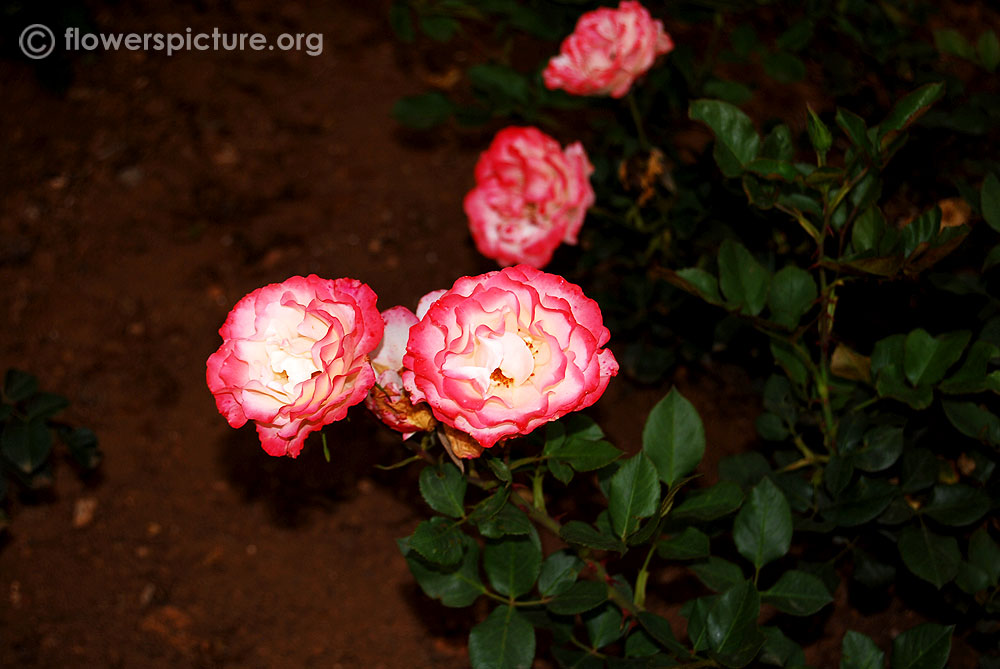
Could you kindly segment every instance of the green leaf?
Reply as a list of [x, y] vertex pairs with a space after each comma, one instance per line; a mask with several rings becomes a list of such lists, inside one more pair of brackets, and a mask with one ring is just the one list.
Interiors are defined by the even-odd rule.
[[884, 669], [884, 654], [878, 647], [873, 640], [861, 633], [854, 631], [848, 631], [845, 635], [842, 642], [842, 656], [839, 669]]
[[772, 279], [768, 301], [772, 314], [772, 320], [782, 325], [792, 328], [796, 327], [799, 321], [811, 308], [818, 295], [818, 291], [814, 280], [808, 272], [790, 264], [775, 274]]
[[445, 95], [436, 92], [418, 95], [408, 96], [399, 99], [395, 104], [392, 111], [392, 115], [400, 124], [416, 129], [425, 130], [441, 124], [448, 120], [454, 111], [454, 105]]
[[733, 530], [733, 538], [739, 552], [758, 569], [764, 565], [786, 554], [789, 550], [793, 528], [790, 508], [786, 499], [780, 490], [766, 477], [751, 490], [748, 500], [736, 517]]
[[932, 623], [923, 623], [902, 633], [894, 639], [890, 665], [890, 669], [944, 669], [949, 657], [951, 646], [951, 636], [954, 626], [944, 626]]
[[458, 21], [451, 17], [447, 16], [441, 16], [425, 15], [420, 17], [419, 21], [419, 25], [422, 32], [432, 39], [439, 42], [448, 42], [460, 28]]
[[979, 57], [980, 64], [991, 73], [996, 71], [997, 67], [1000, 66], [1000, 40], [997, 35], [993, 30], [987, 30], [981, 34], [977, 42], [977, 53]]
[[934, 487], [930, 502], [920, 510], [936, 521], [945, 525], [954, 526], [968, 525], [976, 521], [990, 510], [990, 498], [986, 493], [979, 489], [960, 483], [950, 485], [939, 484]]
[[651, 410], [643, 430], [643, 451], [655, 467], [656, 473], [663, 482], [670, 486], [694, 470], [700, 461], [705, 449], [705, 438], [704, 427], [696, 409], [675, 387]]
[[929, 385], [937, 383], [942, 379], [949, 368], [959, 360], [971, 337], [971, 331], [959, 331], [945, 334], [935, 338], [923, 329], [915, 329], [907, 335], [904, 346], [904, 370], [907, 378], [913, 386]]
[[581, 616], [593, 649], [598, 649], [616, 641], [624, 635], [625, 629], [622, 624], [623, 618], [621, 610], [609, 602], [602, 608], [589, 611]]
[[600, 550], [624, 552], [625, 546], [619, 539], [604, 533], [580, 521], [570, 521], [560, 528], [560, 537], [566, 542]]
[[70, 404], [66, 398], [56, 394], [45, 392], [39, 392], [35, 394], [25, 403], [24, 408], [25, 419], [30, 422], [35, 419], [47, 420], [60, 411], [64, 409]]
[[730, 481], [722, 481], [708, 488], [697, 490], [692, 493], [680, 504], [674, 507], [669, 517], [676, 519], [688, 518], [700, 521], [709, 521], [726, 515], [738, 509], [743, 502], [744, 497], [739, 485]]
[[585, 564], [580, 558], [565, 550], [550, 554], [542, 564], [538, 578], [538, 585], [539, 593], [545, 597], [554, 596], [566, 591], [576, 580], [579, 573], [583, 568]]
[[497, 538], [507, 535], [529, 535], [533, 530], [533, 526], [527, 516], [512, 503], [508, 502], [494, 516], [477, 521], [478, 530], [487, 538]]
[[90, 429], [81, 427], [69, 430], [60, 431], [60, 436], [66, 445], [71, 455], [78, 464], [86, 470], [93, 470], [99, 465], [102, 459], [102, 454], [99, 449], [98, 440], [94, 432]]
[[660, 497], [660, 487], [656, 469], [646, 454], [641, 452], [623, 462], [610, 481], [608, 509], [613, 530], [618, 537], [623, 540], [638, 528], [639, 520], [653, 515], [657, 509]]
[[766, 54], [762, 59], [762, 64], [768, 76], [781, 83], [788, 84], [804, 80], [807, 71], [804, 62], [799, 58], [788, 52], [780, 51]]
[[488, 539], [483, 550], [483, 566], [492, 587], [501, 595], [515, 597], [523, 595], [531, 590], [540, 572], [543, 553], [533, 537], [512, 535], [497, 539]]
[[731, 178], [741, 175], [742, 167], [757, 157], [760, 147], [760, 138], [750, 118], [734, 105], [717, 100], [700, 99], [692, 102], [689, 111], [689, 118], [707, 124], [715, 134], [716, 140], [713, 153], [718, 164], [724, 175]]
[[[627, 635], [625, 642], [625, 656], [626, 660], [620, 665], [616, 664], [613, 666], [619, 666], [623, 669], [632, 669], [637, 666], [636, 663], [629, 661], [635, 658], [650, 658], [659, 654], [662, 652], [660, 647], [651, 636], [644, 629], [638, 628]], [[638, 666], [649, 666], [644, 664], [640, 664]], [[621, 661], [616, 659], [616, 663]], [[609, 662], [609, 667], [612, 666]]]
[[687, 527], [680, 533], [667, 539], [660, 540], [656, 545], [658, 556], [668, 560], [684, 560], [708, 557], [710, 553], [710, 543], [708, 535], [693, 527]]
[[756, 316], [762, 311], [767, 299], [770, 280], [768, 272], [750, 253], [744, 246], [737, 241], [727, 238], [720, 247], [718, 259], [721, 289], [726, 298], [744, 314]]
[[608, 587], [605, 583], [586, 580], [575, 583], [567, 590], [548, 603], [549, 610], [558, 615], [573, 615], [591, 610], [604, 603], [608, 598]]
[[942, 405], [946, 416], [955, 428], [964, 435], [992, 445], [1000, 445], [1000, 419], [996, 415], [972, 402], [943, 401]]
[[876, 472], [885, 470], [896, 462], [902, 453], [904, 445], [903, 428], [886, 425], [882, 425], [868, 431], [865, 436], [860, 448], [849, 453], [852, 464], [859, 469], [866, 472]]
[[467, 485], [467, 481], [457, 467], [450, 463], [445, 463], [439, 467], [427, 467], [422, 470], [419, 479], [419, 489], [424, 499], [433, 510], [452, 517], [459, 518], [465, 516], [464, 499]]
[[865, 210], [856, 220], [852, 229], [852, 247], [856, 253], [876, 252], [879, 248], [879, 244], [885, 233], [887, 224], [881, 210], [875, 205]]
[[761, 627], [765, 639], [759, 660], [762, 663], [780, 667], [805, 667], [805, 656], [801, 646], [789, 638], [777, 627]]
[[[566, 669], [606, 669], [606, 665], [604, 661], [587, 652], [563, 646], [552, 645], [550, 652], [556, 661], [559, 667]], [[565, 642], [568, 642], [570, 635], [567, 631]]]
[[833, 598], [821, 580], [812, 574], [795, 570], [789, 570], [783, 574], [772, 587], [761, 593], [763, 601], [774, 606], [783, 612], [798, 616], [812, 615], [831, 602]]
[[791, 435], [781, 418], [774, 414], [765, 412], [759, 415], [755, 422], [755, 426], [760, 437], [768, 441], [782, 442]]
[[479, 547], [475, 540], [464, 534], [462, 538], [464, 554], [461, 563], [456, 567], [446, 567], [428, 562], [410, 547], [406, 539], [398, 540], [398, 545], [406, 560], [412, 574], [420, 587], [427, 596], [441, 601], [445, 606], [459, 608], [470, 606], [485, 590], [479, 576]]
[[48, 458], [52, 448], [52, 437], [51, 432], [42, 420], [27, 422], [17, 419], [8, 422], [3, 428], [0, 438], [0, 453], [26, 474], [30, 474], [38, 469]]
[[721, 558], [712, 556], [707, 561], [691, 565], [690, 568], [706, 587], [716, 592], [723, 592], [743, 580], [743, 574], [739, 566]]
[[938, 205], [922, 213], [918, 217], [903, 228], [902, 233], [904, 257], [908, 258], [921, 246], [932, 242], [939, 235], [942, 212]]
[[662, 617], [653, 613], [646, 611], [638, 613], [638, 618], [640, 623], [653, 639], [676, 655], [685, 659], [688, 655], [687, 649], [677, 641], [669, 621]]
[[990, 536], [986, 529], [979, 529], [970, 537], [968, 553], [970, 562], [986, 572], [992, 585], [1000, 584], [1000, 547]]
[[945, 87], [943, 83], [931, 83], [921, 87], [906, 96], [896, 104], [879, 126], [879, 134], [880, 138], [893, 131], [899, 131], [905, 129], [926, 112], [928, 108], [944, 95]]
[[488, 618], [472, 629], [469, 638], [469, 657], [473, 669], [529, 669], [534, 659], [536, 643], [534, 629], [514, 608], [506, 605], [500, 605], [489, 614]]
[[839, 494], [832, 506], [823, 510], [823, 517], [828, 520], [844, 527], [852, 527], [864, 524], [877, 517], [887, 508], [897, 493], [896, 487], [881, 478], [870, 478], [863, 476], [859, 476], [857, 481]]
[[481, 460], [485, 459], [486, 464], [497, 479], [506, 484], [512, 483], [512, 474], [508, 466], [501, 458], [493, 456], [484, 456], [479, 459]]
[[[766, 458], [760, 452], [751, 451], [723, 458], [719, 463], [719, 477], [724, 481], [732, 481], [738, 483], [745, 490], [749, 489], [770, 473], [771, 469]], [[764, 404], [769, 410], [779, 415], [780, 407], [776, 402], [776, 398], [782, 387], [788, 390], [788, 381], [773, 374], [765, 385], [765, 391]], [[785, 420], [792, 422], [795, 417], [784, 414]], [[773, 392], [769, 399], [769, 390]]]
[[529, 78], [523, 74], [505, 65], [493, 64], [479, 64], [470, 66], [465, 72], [473, 88], [483, 93], [491, 100], [507, 105], [511, 104], [524, 105], [529, 104], [531, 99], [531, 84]]
[[981, 209], [983, 217], [993, 230], [1000, 232], [1000, 181], [995, 173], [991, 172], [986, 175], [983, 183], [980, 197], [981, 201]]
[[775, 43], [778, 48], [790, 51], [796, 52], [800, 51], [806, 47], [812, 39], [814, 27], [813, 21], [807, 19], [798, 21], [794, 24], [786, 31], [779, 36]]
[[584, 414], [580, 413], [574, 413], [561, 419], [559, 422], [565, 426], [566, 436], [567, 439], [579, 439], [592, 442], [604, 439], [604, 434], [600, 427], [595, 421]]
[[589, 441], [572, 437], [565, 440], [564, 444], [551, 452], [550, 456], [569, 465], [578, 472], [583, 472], [597, 470], [616, 460], [623, 452], [605, 440]]
[[801, 358], [799, 353], [788, 344], [783, 341], [772, 339], [770, 345], [771, 352], [777, 362], [785, 372], [789, 379], [799, 387], [804, 387], [808, 379], [808, 371]]
[[859, 116], [847, 110], [838, 107], [835, 118], [837, 125], [846, 133], [853, 144], [869, 155], [873, 155], [873, 150], [867, 127], [863, 119]]
[[740, 58], [744, 60], [748, 58], [752, 52], [756, 50], [760, 47], [760, 43], [756, 33], [749, 23], [741, 23], [735, 27], [729, 37], [734, 53]]
[[954, 55], [967, 60], [973, 60], [975, 56], [974, 48], [964, 36], [956, 30], [952, 29], [938, 29], [934, 31], [934, 40], [936, 49], [943, 54]]
[[792, 170], [789, 180], [795, 180], [801, 173], [790, 164], [795, 158], [795, 144], [788, 126], [784, 124], [775, 125], [765, 138], [761, 150], [761, 157], [779, 162], [788, 165]]
[[853, 578], [862, 585], [869, 588], [883, 588], [889, 585], [895, 579], [896, 571], [894, 566], [881, 561], [871, 554], [856, 548], [852, 551], [854, 564]]
[[899, 553], [904, 563], [911, 572], [939, 589], [955, 578], [961, 560], [957, 540], [953, 537], [935, 534], [926, 528], [909, 526], [903, 530], [898, 543]]
[[5, 377], [3, 390], [5, 398], [8, 402], [16, 403], [26, 399], [38, 391], [38, 383], [36, 377], [20, 370], [11, 368], [7, 370]]
[[420, 523], [408, 541], [409, 546], [431, 563], [445, 565], [456, 565], [463, 557], [463, 541], [464, 535], [452, 521], [439, 517], [435, 517]]
[[992, 359], [1000, 355], [1000, 350], [993, 344], [984, 340], [980, 340], [973, 343], [965, 360], [959, 369], [950, 377], [942, 382], [939, 387], [943, 392], [951, 394], [978, 393], [987, 390], [1000, 391], [1000, 387], [994, 378], [990, 376], [988, 368]]
[[497, 491], [477, 504], [469, 514], [468, 519], [473, 522], [478, 524], [493, 518], [504, 508], [507, 503], [511, 489], [507, 487], [497, 488]]
[[854, 471], [854, 467], [850, 458], [839, 455], [832, 455], [822, 473], [824, 483], [827, 489], [834, 497], [838, 497], [850, 483], [853, 477]]
[[710, 79], [704, 84], [703, 89], [704, 94], [711, 97], [720, 99], [734, 105], [740, 105], [746, 103], [753, 97], [753, 93], [751, 89], [742, 83], [732, 81], [716, 79]]
[[703, 602], [702, 606], [697, 606], [689, 619], [689, 636], [695, 649], [707, 647], [724, 658], [724, 663], [731, 666], [742, 666], [750, 661], [765, 641], [756, 624], [760, 608], [760, 598], [752, 582], [744, 580], [728, 589], [720, 595], [700, 599], [695, 602]]
[[713, 275], [706, 271], [699, 268], [692, 267], [679, 270], [675, 273], [690, 284], [701, 298], [710, 303], [720, 305], [723, 301], [719, 293], [718, 281]]
[[973, 564], [966, 562], [962, 562], [959, 566], [958, 573], [955, 580], [956, 585], [968, 594], [973, 594], [988, 589], [991, 585], [988, 574], [981, 568]]
[[810, 141], [815, 151], [821, 162], [825, 162], [826, 155], [832, 145], [832, 135], [829, 129], [810, 107], [807, 106], [808, 111], [807, 128]]
[[389, 21], [392, 28], [398, 39], [406, 43], [412, 43], [415, 38], [415, 34], [411, 18], [408, 4], [403, 0], [394, 0], [390, 7], [389, 16]]
[[923, 448], [913, 448], [906, 451], [902, 457], [901, 488], [904, 493], [914, 493], [929, 487], [935, 483], [940, 468], [938, 460], [931, 451]]

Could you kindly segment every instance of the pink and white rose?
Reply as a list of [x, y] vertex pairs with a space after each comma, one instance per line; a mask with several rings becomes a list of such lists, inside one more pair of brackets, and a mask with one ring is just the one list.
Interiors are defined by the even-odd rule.
[[638, 2], [622, 1], [617, 9], [605, 7], [582, 14], [574, 30], [562, 43], [559, 54], [551, 59], [543, 73], [543, 79], [547, 88], [564, 90], [575, 95], [608, 95], [614, 98], [621, 98], [627, 93], [635, 81], [649, 69], [658, 56], [673, 50], [674, 44], [670, 36], [665, 32], [661, 21], [652, 19], [650, 13]]
[[540, 268], [547, 264], [560, 243], [575, 244], [587, 210], [596, 199], [588, 177], [594, 171], [581, 143], [575, 142], [563, 150], [556, 140], [533, 127], [508, 127], [498, 133], [488, 149], [480, 157], [475, 169], [476, 187], [464, 198], [464, 207], [477, 248], [481, 253], [502, 265], [525, 264]]
[[417, 432], [432, 430], [436, 423], [427, 404], [413, 405], [403, 386], [401, 375], [404, 356], [410, 328], [418, 322], [418, 317], [405, 306], [396, 306], [382, 312], [382, 318], [385, 326], [382, 340], [373, 352], [371, 362], [377, 380], [365, 399], [365, 406], [389, 427], [403, 434], [403, 438], [407, 439]]
[[220, 331], [224, 344], [207, 360], [207, 382], [219, 409], [232, 427], [240, 427], [250, 420], [254, 421], [263, 447], [270, 455], [297, 457], [308, 434], [345, 416], [349, 407], [363, 400], [376, 379], [367, 354], [382, 340], [383, 322], [376, 306], [376, 295], [370, 287], [354, 279], [325, 280], [312, 275], [306, 277], [296, 276], [255, 290], [237, 302]]
[[590, 406], [603, 394], [611, 377], [617, 374], [618, 364], [610, 350], [603, 348], [609, 338], [598, 304], [584, 295], [581, 288], [556, 275], [545, 273], [524, 264], [473, 277], [463, 277], [432, 303], [418, 323], [410, 328], [402, 376], [404, 386], [414, 402], [427, 401], [438, 421], [470, 435], [485, 449], [506, 437], [529, 432], [568, 413]]

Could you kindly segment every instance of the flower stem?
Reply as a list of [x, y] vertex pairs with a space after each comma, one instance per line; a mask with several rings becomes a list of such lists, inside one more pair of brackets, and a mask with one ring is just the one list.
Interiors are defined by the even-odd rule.
[[640, 148], [647, 151], [650, 147], [650, 144], [646, 135], [637, 102], [634, 94], [630, 91], [627, 95], [628, 102], [631, 114], [636, 127]]
[[636, 578], [634, 601], [636, 607], [641, 610], [644, 606], [647, 585], [649, 574], [648, 568], [651, 558], [655, 551], [655, 544], [650, 546], [643, 564]]

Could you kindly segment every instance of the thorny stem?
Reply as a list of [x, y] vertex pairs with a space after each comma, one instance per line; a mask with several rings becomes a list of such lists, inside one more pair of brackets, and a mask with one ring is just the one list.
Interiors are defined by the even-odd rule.
[[521, 491], [515, 487], [511, 487], [511, 492], [512, 496], [516, 496], [521, 502], [526, 512], [530, 518], [557, 536], [559, 536], [561, 527], [559, 523], [549, 515], [544, 509], [540, 510], [536, 508], [531, 500], [527, 499]]
[[602, 659], [606, 658], [607, 656], [578, 640], [575, 636], [571, 635], [570, 638], [570, 642], [582, 650], [586, 651], [591, 656]]
[[[603, 565], [597, 561], [589, 558], [590, 549], [585, 549], [580, 552], [580, 556], [585, 559], [587, 563], [596, 573], [597, 579], [607, 584], [609, 599], [631, 615], [636, 615], [641, 611], [642, 607], [624, 597], [612, 584], [613, 579], [609, 576]], [[523, 508], [530, 518], [557, 536], [560, 536], [561, 525], [544, 510], [540, 510], [516, 488], [512, 488], [512, 495], [516, 495], [523, 504]]]

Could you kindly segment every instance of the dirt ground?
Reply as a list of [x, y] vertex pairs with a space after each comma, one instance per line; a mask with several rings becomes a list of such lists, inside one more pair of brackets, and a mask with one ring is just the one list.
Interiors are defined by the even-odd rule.
[[[410, 533], [426, 512], [408, 474], [374, 469], [405, 456], [397, 437], [358, 408], [349, 420], [328, 428], [333, 462], [325, 462], [317, 439], [298, 460], [269, 458], [250, 427], [235, 432], [225, 424], [204, 384], [205, 359], [221, 343], [216, 332], [233, 304], [248, 291], [295, 274], [356, 277], [374, 287], [381, 307], [408, 304], [461, 276], [495, 269], [472, 247], [461, 206], [483, 138], [447, 132], [425, 138], [401, 131], [388, 115], [396, 98], [425, 88], [387, 28], [382, 7], [359, 2], [301, 3], [236, 2], [180, 3], [166, 10], [127, 1], [93, 14], [101, 32], [198, 31], [324, 33], [323, 54], [297, 52], [94, 53], [73, 59], [69, 87], [54, 91], [25, 60], [0, 59], [5, 143], [0, 158], [0, 312], [7, 325], [0, 346], [0, 368], [21, 367], [73, 402], [66, 418], [96, 430], [106, 457], [98, 477], [81, 482], [66, 461], [58, 463], [52, 493], [14, 499], [11, 528], [0, 546], [0, 665], [31, 667], [465, 667], [465, 638], [475, 620], [423, 597], [393, 541]], [[749, 384], [728, 372], [679, 378], [707, 421], [710, 446], [706, 471], [722, 456], [752, 447], [755, 405]], [[593, 413], [623, 448], [638, 443], [641, 420], [667, 387], [642, 389], [617, 379]], [[863, 618], [850, 611], [817, 632], [809, 658], [822, 667], [845, 629]], [[896, 607], [866, 627], [881, 645], [915, 621]], [[674, 576], [663, 574], [657, 587], [670, 589]]]

